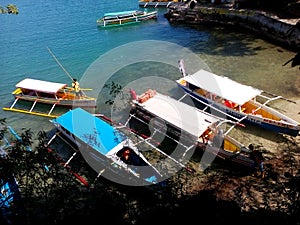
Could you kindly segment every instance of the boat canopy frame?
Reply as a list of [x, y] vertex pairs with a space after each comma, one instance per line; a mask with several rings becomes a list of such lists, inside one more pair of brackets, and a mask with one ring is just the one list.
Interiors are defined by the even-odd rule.
[[[155, 95], [143, 103], [139, 103], [144, 109], [157, 116], [168, 122], [179, 129], [183, 129], [188, 133], [198, 138], [202, 134], [203, 134], [208, 127], [211, 126], [221, 119], [216, 117], [215, 117], [194, 107], [188, 105], [184, 103], [165, 95], [157, 93]], [[185, 113], [192, 113], [194, 118], [198, 120], [199, 124], [195, 125], [195, 121], [190, 123], [187, 121], [182, 123], [180, 119], [175, 116], [171, 116], [174, 114], [175, 115], [179, 113], [176, 108], [181, 110]], [[166, 104], [166, 99], [168, 100], [170, 104]], [[193, 107], [193, 111], [189, 110]], [[184, 115], [188, 117], [190, 116]]]
[[[211, 72], [202, 69], [191, 75], [185, 76], [182, 79], [191, 84], [204, 90], [216, 95], [220, 97], [231, 101], [240, 105], [242, 105], [252, 99], [261, 94], [263, 91], [259, 89], [246, 85], [238, 83], [225, 76], [219, 76]], [[236, 95], [237, 90], [239, 93], [239, 95]]]
[[61, 90], [67, 87], [67, 84], [63, 83], [52, 82], [48, 81], [44, 81], [36, 79], [29, 78], [25, 78], [25, 79], [16, 84], [17, 89], [18, 88], [30, 90], [37, 92], [39, 92], [51, 94], [55, 94]]

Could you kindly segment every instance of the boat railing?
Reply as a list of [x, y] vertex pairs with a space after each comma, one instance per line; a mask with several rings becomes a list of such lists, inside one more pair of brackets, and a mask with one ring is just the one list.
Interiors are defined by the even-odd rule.
[[230, 127], [225, 133], [225, 135], [229, 134], [231, 130], [233, 130], [237, 125], [240, 126], [246, 127], [240, 123], [242, 121], [248, 117], [248, 115], [245, 115], [245, 116], [241, 118]]
[[238, 118], [231, 115], [217, 108], [212, 105], [214, 103], [209, 104], [197, 98], [190, 94], [192, 93], [190, 92], [185, 94], [179, 99], [177, 100], [180, 101], [186, 97], [188, 95], [192, 98], [199, 102], [200, 103], [206, 106], [206, 108], [204, 109], [211, 108], [220, 113], [223, 114], [228, 117], [236, 121], [240, 121], [239, 120]]
[[[292, 103], [296, 104], [298, 103], [294, 101], [283, 97], [281, 96], [279, 96], [275, 94], [265, 91], [262, 92], [268, 95], [275, 97], [277, 100], [277, 96], [278, 97], [284, 100]], [[266, 96], [261, 94], [262, 95], [258, 95], [260, 96], [267, 99], [271, 99], [270, 98]]]
[[[152, 127], [154, 131], [151, 136], [150, 136], [144, 139], [146, 139], [150, 141], [152, 138], [153, 140], [154, 135], [157, 133], [163, 134], [168, 138], [171, 140], [173, 140], [179, 145], [185, 148], [190, 148], [190, 147], [183, 144], [173, 138], [164, 132], [159, 129], [155, 128], [157, 127], [151, 126], [151, 129]], [[131, 113], [128, 119], [125, 124], [125, 126], [128, 125], [128, 124], [132, 117], [133, 118], [134, 118], [140, 122], [144, 124], [146, 124], [150, 126], [150, 125], [146, 123], [146, 122], [132, 114]], [[193, 145], [195, 144], [194, 142]]]
[[[266, 97], [268, 100], [263, 103], [260, 104], [260, 106], [253, 110], [252, 109], [252, 114], [256, 114], [256, 112], [258, 112], [260, 110], [265, 111], [263, 107], [266, 106], [267, 106], [268, 103], [272, 101], [274, 101], [278, 99], [282, 98], [282, 96], [276, 96], [278, 97], [270, 98]], [[269, 113], [266, 115], [262, 117], [264, 117], [268, 118], [275, 120], [280, 120], [280, 118], [278, 117], [274, 117], [273, 114]], [[271, 116], [268, 116], [269, 115]], [[272, 118], [271, 117], [272, 115]]]

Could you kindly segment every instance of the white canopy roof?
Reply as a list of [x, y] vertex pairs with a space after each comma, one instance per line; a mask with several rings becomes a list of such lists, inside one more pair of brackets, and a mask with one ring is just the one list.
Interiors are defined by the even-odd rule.
[[55, 94], [56, 93], [61, 89], [67, 86], [67, 84], [51, 82], [47, 81], [38, 80], [36, 79], [27, 78], [21, 81], [17, 84], [16, 85], [17, 88], [22, 88], [30, 90], [38, 91], [39, 92]]
[[264, 91], [257, 89], [250, 86], [244, 85], [232, 80], [227, 77], [214, 74], [202, 69], [193, 74], [185, 76], [183, 79], [192, 84], [209, 92], [238, 104], [241, 105], [255, 97]]
[[196, 108], [172, 98], [168, 96], [158, 93], [148, 100], [141, 104], [144, 108], [153, 114], [159, 117], [173, 125], [193, 135], [198, 138], [202, 134], [203, 134], [208, 127], [219, 120], [211, 115], [205, 113], [201, 111]]

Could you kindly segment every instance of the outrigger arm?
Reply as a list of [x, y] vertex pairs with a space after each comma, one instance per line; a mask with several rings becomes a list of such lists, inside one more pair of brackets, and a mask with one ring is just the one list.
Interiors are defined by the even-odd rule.
[[[65, 143], [70, 144], [59, 134], [62, 132], [58, 131], [60, 132], [56, 132], [48, 142], [47, 145], [48, 147], [51, 143], [57, 136], [61, 138]], [[75, 151], [69, 159], [64, 163], [64, 167], [68, 166], [68, 165], [70, 162], [75, 156], [78, 152], [78, 151], [71, 146], [70, 147]]]
[[31, 110], [30, 108], [29, 112], [33, 112], [32, 111], [38, 100], [36, 99], [32, 105]]
[[10, 109], [12, 109], [15, 105], [19, 99], [20, 98], [16, 98], [12, 105], [11, 105]]
[[[206, 106], [205, 110], [206, 109], [209, 107], [229, 117], [239, 122], [240, 122], [239, 119], [231, 115], [230, 115], [223, 111], [218, 109], [210, 104], [208, 104], [203, 101], [199, 99], [198, 99], [190, 94], [192, 92], [190, 92], [185, 94], [177, 101], [180, 101], [185, 97], [188, 95], [197, 101], [205, 105], [206, 105]], [[204, 111], [203, 109], [202, 111]]]
[[[234, 127], [238, 125], [241, 126], [240, 122], [248, 117], [248, 115], [246, 115], [240, 119], [236, 122], [233, 123], [235, 124], [229, 128], [225, 133], [226, 136]], [[234, 121], [227, 120], [229, 121], [226, 122], [230, 121], [231, 123]]]
[[54, 118], [58, 117], [55, 115], [51, 115], [51, 114], [54, 109], [56, 105], [59, 101], [55, 103], [54, 104], [51, 108], [49, 112], [47, 113], [42, 113], [33, 111], [33, 110], [35, 106], [37, 102], [38, 104], [38, 99], [35, 100], [32, 105], [30, 109], [31, 110], [18, 109], [14, 108], [14, 107], [18, 101], [19, 99], [19, 97], [17, 97], [14, 101], [12, 105], [8, 108], [9, 107], [4, 107], [3, 110], [7, 110], [12, 111], [25, 113], [34, 115], [45, 116], [53, 118]]
[[[278, 96], [272, 93], [266, 91], [262, 91], [265, 93], [272, 96], [278, 97], [282, 99], [292, 103], [296, 104], [298, 103], [294, 101], [283, 97], [282, 96]], [[269, 99], [268, 97], [264, 95], [260, 95], [261, 97]]]
[[48, 114], [49, 116], [51, 114], [54, 109], [55, 106], [56, 106], [56, 102], [55, 104], [54, 103]]
[[[182, 163], [165, 153], [150, 142], [152, 139], [153, 141], [153, 137], [156, 132], [162, 132], [153, 127], [154, 131], [153, 134], [149, 137], [145, 138], [139, 135], [140, 134], [136, 131], [133, 131], [139, 134], [136, 136], [143, 142], [144, 142], [155, 149], [156, 150], [165, 156], [181, 166], [182, 167], [186, 169], [187, 171], [192, 172], [192, 169], [188, 168]], [[169, 136], [165, 134], [164, 135], [174, 141], [178, 144], [186, 148], [186, 150], [184, 154], [185, 155], [187, 151], [191, 149], [191, 148], [195, 146], [194, 144], [190, 146], [189, 147], [182, 144], [176, 140]], [[132, 117], [133, 117], [141, 122], [145, 124], [145, 122], [140, 119], [132, 114], [131, 114], [127, 121], [126, 120], [125, 126], [127, 126], [127, 125]], [[129, 127], [128, 129], [130, 129]]]
[[[178, 141], [168, 135], [164, 133], [158, 129], [152, 126], [152, 127], [154, 130], [153, 134], [149, 137], [147, 138], [143, 138], [143, 140], [145, 140], [154, 139], [152, 138], [156, 132], [163, 134], [168, 138], [174, 141], [178, 144], [187, 149], [188, 151], [191, 147], [195, 146], [193, 145], [189, 147], [185, 145], [184, 145]], [[137, 117], [133, 115], [131, 115], [128, 121], [133, 117], [141, 122], [145, 124], [146, 123]], [[126, 124], [128, 123], [127, 121]]]

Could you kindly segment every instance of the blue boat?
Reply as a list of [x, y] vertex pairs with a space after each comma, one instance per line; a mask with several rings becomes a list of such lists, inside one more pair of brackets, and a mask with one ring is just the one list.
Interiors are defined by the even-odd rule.
[[16, 201], [21, 199], [21, 196], [18, 184], [15, 178], [13, 176], [8, 178], [6, 179], [8, 180], [0, 180], [0, 192], [0, 211], [2, 215], [6, 222], [11, 223], [14, 218], [15, 217], [13, 211], [14, 213], [15, 209], [11, 209], [11, 207]]
[[188, 95], [197, 101], [206, 106], [223, 113], [227, 116], [239, 122], [244, 121], [269, 130], [276, 132], [293, 136], [297, 136], [300, 130], [300, 123], [280, 112], [269, 104], [275, 101], [281, 99], [289, 102], [296, 103], [296, 102], [274, 94], [246, 85], [237, 82], [225, 76], [218, 75], [208, 71], [201, 69], [193, 74], [187, 74], [184, 67], [183, 60], [179, 60], [179, 68], [183, 77], [177, 80], [176, 81], [177, 85], [184, 90], [186, 96]]
[[[160, 178], [162, 177], [158, 170], [153, 166], [149, 162], [138, 149], [130, 138], [121, 130], [100, 118], [78, 107], [77, 109], [71, 110], [57, 118], [50, 120], [61, 134], [66, 137], [67, 137], [75, 147], [82, 155], [88, 165], [98, 173], [98, 177], [101, 175], [108, 179], [121, 184], [128, 185], [138, 186], [154, 184], [158, 183]], [[56, 133], [51, 139], [55, 138]]]
[[[14, 203], [15, 202], [21, 199], [21, 196], [19, 187], [17, 182], [15, 178], [12, 174], [6, 174], [6, 178], [2, 177], [0, 179], [0, 212], [3, 218], [8, 224], [13, 223], [13, 220], [16, 219], [14, 213], [12, 212], [16, 210], [16, 208], [12, 209], [11, 208], [11, 207]], [[7, 149], [11, 147], [11, 145], [8, 139], [5, 135], [5, 131], [4, 131], [1, 126], [1, 131], [0, 144], [1, 142], [0, 151], [0, 158], [6, 160], [8, 156], [7, 151]], [[21, 209], [19, 212], [21, 216]]]

